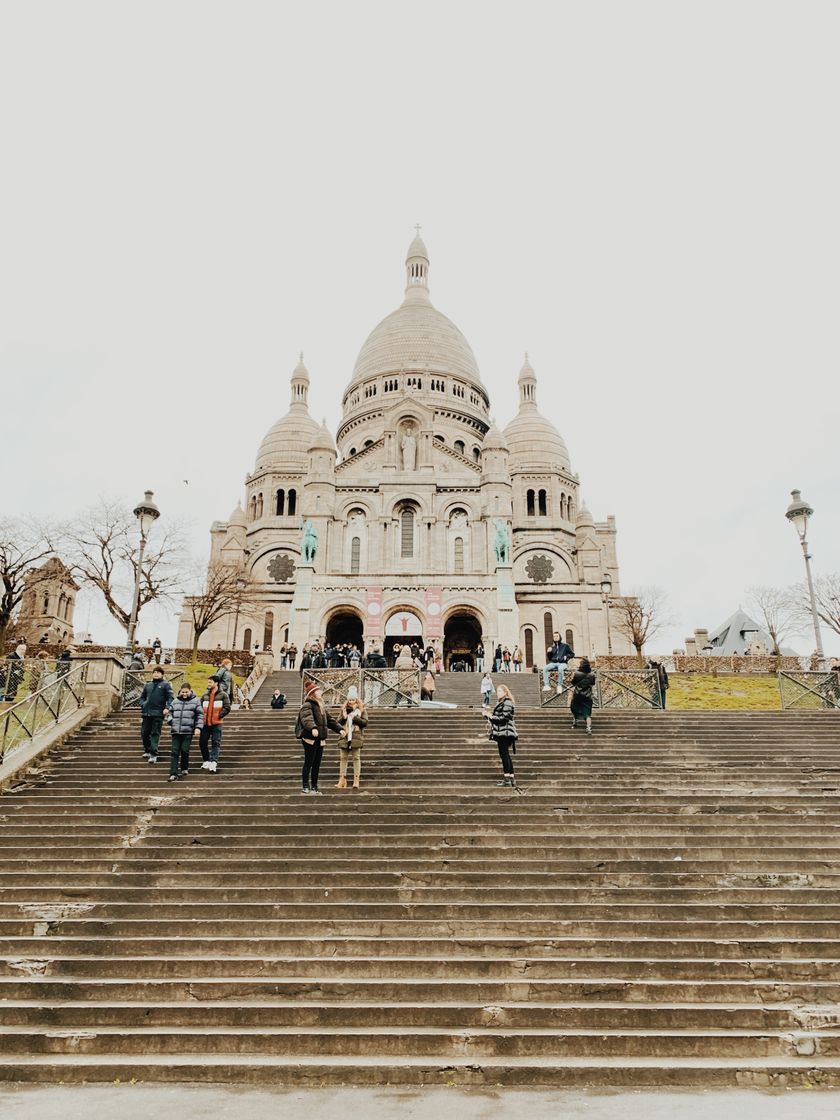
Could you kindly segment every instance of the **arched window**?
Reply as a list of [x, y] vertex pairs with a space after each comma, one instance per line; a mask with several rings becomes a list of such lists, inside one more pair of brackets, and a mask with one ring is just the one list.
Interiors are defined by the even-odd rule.
[[574, 636], [572, 628], [567, 628], [565, 632], [565, 639], [566, 643], [574, 650]]
[[349, 451], [349, 455], [354, 457], [357, 453], [357, 449], [355, 447], [351, 447]]
[[283, 634], [283, 640], [284, 644], [289, 645], [289, 626], [285, 626]]
[[545, 612], [543, 621], [544, 627], [544, 644], [547, 650], [553, 643], [553, 620], [551, 612]]
[[63, 617], [69, 621], [72, 601], [69, 595], [65, 598], [65, 608]]
[[525, 659], [526, 667], [529, 668], [534, 665], [534, 630], [530, 627], [525, 629], [525, 633], [524, 637], [525, 643]]
[[360, 558], [361, 542], [358, 536], [352, 538], [351, 545], [351, 553], [350, 574], [354, 575], [358, 575], [360, 570]]
[[50, 597], [49, 592], [45, 592], [43, 599], [43, 609], [42, 613], [46, 614], [49, 613]]
[[473, 458], [475, 462], [480, 462], [481, 452], [480, 450], [476, 445], [473, 449]]
[[445, 440], [443, 436], [439, 435], [435, 435], [434, 439], [439, 442], [445, 444]]
[[411, 508], [407, 507], [402, 510], [400, 517], [400, 524], [401, 538], [400, 543], [401, 553], [401, 557], [406, 558], [414, 557], [414, 512]]
[[371, 439], [366, 439], [363, 447], [367, 448], [373, 446], [374, 441]]
[[56, 616], [60, 618], [63, 617], [64, 595], [62, 592], [59, 596], [57, 606], [56, 612]]
[[289, 489], [287, 496], [287, 515], [291, 517], [295, 515], [296, 511], [296, 489]]
[[256, 509], [256, 514], [257, 520], [263, 516], [263, 494], [259, 493], [257, 496]]
[[573, 498], [569, 497], [568, 501], [567, 512], [567, 516], [570, 521], [574, 520], [575, 510]]
[[453, 445], [455, 451], [464, 456], [465, 450], [465, 443], [460, 440], [456, 440]]
[[526, 508], [527, 516], [532, 517], [535, 515], [535, 491], [532, 489], [528, 489], [526, 496]]
[[263, 643], [263, 651], [272, 648], [273, 638], [274, 616], [272, 611], [267, 611], [265, 615]]
[[276, 516], [283, 516], [285, 509], [285, 490], [279, 489], [276, 493], [276, 511], [275, 509]]
[[454, 570], [455, 574], [463, 574], [464, 570], [464, 543], [463, 538], [457, 537], [454, 542]]
[[538, 500], [539, 516], [547, 516], [547, 493], [545, 489], [540, 489], [538, 495]]
[[243, 639], [243, 649], [246, 651], [250, 651], [252, 642], [252, 632], [251, 628], [246, 628], [244, 632]]
[[565, 520], [567, 516], [567, 502], [566, 495], [562, 493], [560, 501], [560, 511], [561, 519]]
[[249, 501], [249, 514], [250, 520], [256, 520], [256, 497], [254, 494]]

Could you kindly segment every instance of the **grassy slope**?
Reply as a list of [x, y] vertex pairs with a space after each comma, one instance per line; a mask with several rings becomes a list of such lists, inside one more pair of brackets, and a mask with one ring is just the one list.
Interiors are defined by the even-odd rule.
[[[207, 663], [194, 663], [185, 668], [185, 676], [194, 691], [199, 697], [203, 694], [207, 687], [208, 678], [217, 672], [217, 667]], [[234, 684], [241, 685], [244, 679], [241, 675], [233, 673]]]
[[781, 706], [778, 684], [775, 675], [746, 675], [736, 674], [716, 676], [701, 674], [672, 674], [670, 680], [667, 702], [668, 707], [675, 710], [706, 710], [721, 709], [754, 710], [779, 710]]

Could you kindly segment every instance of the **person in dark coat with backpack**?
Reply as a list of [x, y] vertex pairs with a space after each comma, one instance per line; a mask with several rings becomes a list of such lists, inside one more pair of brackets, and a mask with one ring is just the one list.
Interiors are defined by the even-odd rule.
[[489, 738], [496, 743], [502, 765], [502, 780], [496, 784], [505, 787], [516, 787], [513, 761], [511, 755], [516, 753], [518, 734], [515, 723], [515, 709], [512, 694], [506, 686], [500, 684], [496, 690], [497, 702], [492, 712], [486, 717], [489, 721]]
[[591, 734], [592, 726], [593, 690], [596, 682], [596, 678], [588, 659], [582, 658], [578, 669], [573, 675], [571, 684], [572, 692], [570, 707], [572, 719], [572, 729], [576, 728], [579, 719], [584, 719], [586, 724], [586, 733]]
[[347, 735], [341, 724], [327, 711], [319, 685], [316, 681], [306, 680], [304, 688], [304, 700], [298, 714], [295, 726], [295, 736], [301, 741], [304, 751], [304, 761], [302, 771], [302, 794], [320, 794], [318, 787], [318, 779], [324, 746], [330, 729], [338, 733], [343, 738]]
[[171, 685], [164, 677], [164, 670], [158, 666], [153, 670], [151, 680], [145, 684], [140, 696], [141, 724], [141, 737], [144, 750], [143, 756], [150, 764], [157, 763], [158, 748], [164, 715], [170, 711], [174, 696]]
[[659, 707], [664, 710], [666, 707], [666, 694], [669, 687], [669, 680], [667, 672], [663, 664], [655, 659], [650, 659], [648, 663], [647, 667], [656, 671], [659, 685]]
[[179, 690], [178, 695], [172, 702], [170, 710], [170, 729], [172, 737], [169, 782], [177, 781], [179, 776], [186, 777], [189, 772], [189, 756], [191, 741], [196, 730], [200, 731], [204, 723], [202, 704], [188, 683], [184, 683]]

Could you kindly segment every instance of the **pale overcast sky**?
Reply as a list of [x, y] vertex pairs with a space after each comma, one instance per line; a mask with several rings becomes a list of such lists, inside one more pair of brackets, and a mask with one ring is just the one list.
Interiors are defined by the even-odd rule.
[[[787, 584], [802, 578], [802, 552], [783, 514], [794, 485], [815, 505], [811, 536], [816, 573], [840, 570], [838, 337], [840, 9], [835, 2], [428, 2], [423, 3], [47, 2], [4, 3], [0, 20], [0, 454], [4, 513], [62, 516], [106, 493], [132, 503], [151, 487], [164, 513], [192, 519], [195, 550], [207, 554], [209, 522], [231, 513], [265, 430], [287, 409], [290, 373], [302, 349], [312, 377], [311, 412], [336, 429], [342, 392], [366, 334], [402, 300], [404, 254], [418, 221], [430, 251], [432, 302], [458, 324], [473, 347], [500, 426], [517, 410], [516, 377], [526, 348], [539, 377], [538, 403], [564, 436], [594, 517], [617, 516], [623, 588], [658, 583], [668, 590], [676, 623], [656, 645], [670, 650], [698, 625], [714, 626], [735, 609], [752, 583]], [[174, 640], [175, 625], [148, 609], [140, 630]], [[96, 637], [117, 638], [102, 611], [92, 611]], [[792, 643], [810, 652], [813, 636]]]

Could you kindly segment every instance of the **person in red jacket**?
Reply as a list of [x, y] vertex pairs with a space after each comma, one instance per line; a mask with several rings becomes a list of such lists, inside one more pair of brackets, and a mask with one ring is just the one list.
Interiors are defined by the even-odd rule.
[[203, 760], [202, 768], [212, 773], [217, 771], [222, 735], [222, 725], [224, 719], [231, 709], [231, 702], [228, 693], [221, 689], [218, 675], [212, 675], [208, 681], [208, 687], [202, 698], [203, 725], [200, 732], [199, 744]]

